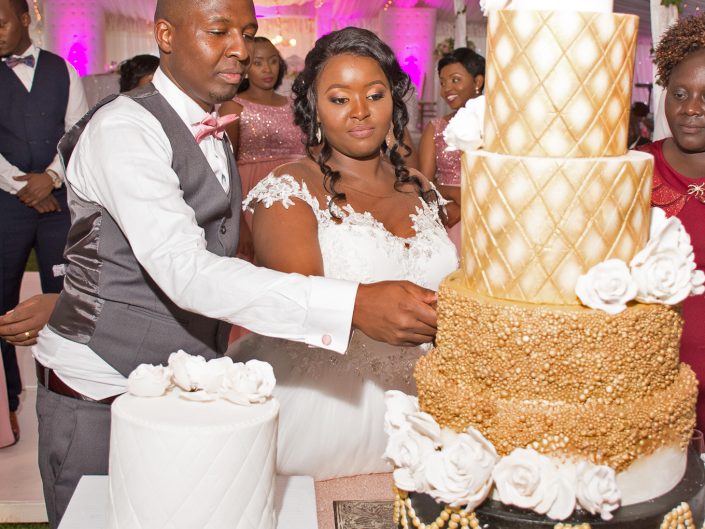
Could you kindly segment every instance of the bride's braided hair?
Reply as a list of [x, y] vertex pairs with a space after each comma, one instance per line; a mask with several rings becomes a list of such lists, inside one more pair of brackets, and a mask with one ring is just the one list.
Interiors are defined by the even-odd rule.
[[317, 162], [324, 176], [324, 186], [331, 195], [328, 208], [332, 215], [337, 217], [332, 207], [337, 201], [346, 201], [346, 195], [336, 190], [336, 184], [342, 176], [327, 164], [332, 152], [331, 148], [325, 138], [318, 139], [318, 118], [316, 104], [316, 81], [326, 62], [334, 56], [345, 54], [371, 58], [378, 62], [386, 76], [391, 88], [393, 105], [392, 128], [395, 141], [390, 150], [384, 142], [379, 148], [387, 153], [394, 168], [396, 178], [395, 187], [397, 191], [403, 184], [410, 183], [415, 185], [421, 197], [428, 203], [437, 202], [438, 196], [433, 189], [425, 191], [419, 178], [410, 174], [405, 165], [404, 157], [399, 151], [403, 147], [407, 154], [411, 152], [410, 147], [404, 143], [404, 130], [408, 122], [408, 113], [404, 100], [411, 87], [409, 76], [402, 70], [391, 48], [370, 31], [354, 27], [348, 27], [328, 34], [317, 40], [314, 47], [306, 56], [304, 69], [297, 77], [292, 85], [294, 121], [303, 131], [308, 154], [311, 159]]

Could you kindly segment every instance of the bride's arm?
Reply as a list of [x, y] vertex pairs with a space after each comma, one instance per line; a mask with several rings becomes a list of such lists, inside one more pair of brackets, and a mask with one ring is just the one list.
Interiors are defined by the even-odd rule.
[[280, 201], [267, 207], [262, 203], [257, 204], [253, 218], [253, 238], [255, 250], [255, 258], [258, 265], [283, 272], [309, 275], [324, 276], [323, 263], [318, 238], [317, 220], [312, 210], [304, 201], [291, 197], [293, 204], [286, 208]]

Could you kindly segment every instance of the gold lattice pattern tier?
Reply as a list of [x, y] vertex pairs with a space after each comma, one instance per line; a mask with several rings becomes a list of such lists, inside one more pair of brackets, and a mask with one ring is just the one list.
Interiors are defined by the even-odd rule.
[[638, 16], [620, 14], [499, 10], [491, 13], [488, 20], [486, 84], [487, 109], [485, 120], [485, 148], [496, 153], [534, 156], [567, 156], [578, 157], [617, 156], [626, 153], [633, 70], [638, 24]]
[[617, 258], [627, 262], [647, 244], [653, 160], [648, 154], [632, 151], [621, 157], [585, 159], [504, 156], [483, 151], [464, 153], [462, 161], [462, 240], [461, 265], [468, 288], [492, 297], [533, 303], [578, 304], [575, 289], [577, 278], [596, 264], [610, 258]]

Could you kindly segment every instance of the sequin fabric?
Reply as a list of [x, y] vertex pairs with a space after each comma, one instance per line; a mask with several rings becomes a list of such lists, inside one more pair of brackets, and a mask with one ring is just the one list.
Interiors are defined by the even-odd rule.
[[301, 130], [293, 122], [293, 113], [290, 105], [278, 106], [272, 106], [255, 103], [237, 97], [233, 100], [242, 105], [243, 109], [240, 116], [239, 133], [238, 162], [242, 164], [274, 160], [288, 161], [292, 159], [306, 154]]
[[433, 118], [431, 122], [434, 132], [434, 141], [436, 160], [436, 180], [439, 185], [448, 185], [459, 186], [461, 181], [461, 151], [446, 151], [448, 146], [444, 140], [443, 133], [448, 123], [443, 117]]

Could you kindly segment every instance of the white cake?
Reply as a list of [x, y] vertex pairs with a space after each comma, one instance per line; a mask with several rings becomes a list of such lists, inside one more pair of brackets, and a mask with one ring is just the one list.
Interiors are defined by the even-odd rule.
[[[269, 396], [258, 402], [241, 405], [202, 391], [185, 393], [177, 387], [160, 396], [148, 397], [126, 394], [115, 400], [111, 410], [110, 466], [109, 473], [111, 512], [109, 516], [111, 529], [274, 529], [276, 525], [274, 506], [274, 484], [276, 461], [279, 402]], [[205, 401], [187, 400], [183, 395], [201, 397]]]

